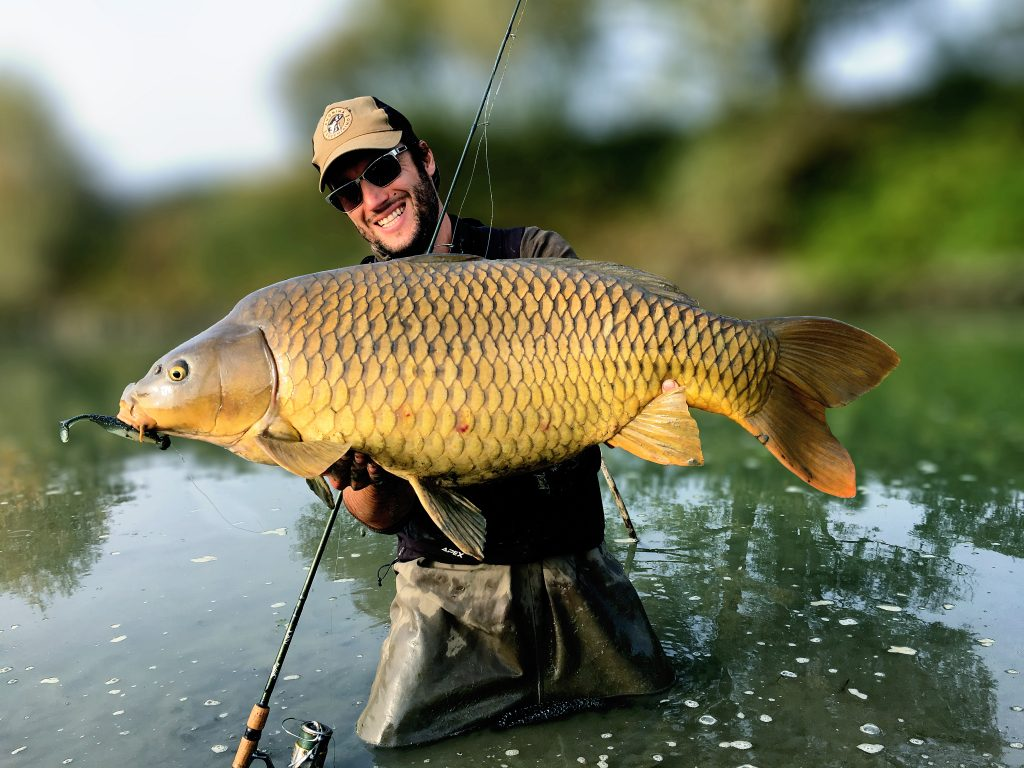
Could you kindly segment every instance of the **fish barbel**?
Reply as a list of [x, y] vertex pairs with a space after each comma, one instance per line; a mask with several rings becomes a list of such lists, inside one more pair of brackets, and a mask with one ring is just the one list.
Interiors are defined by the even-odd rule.
[[[853, 461], [826, 424], [825, 408], [844, 405], [879, 383], [900, 360], [891, 348], [867, 332], [828, 318], [800, 317], [748, 321], [712, 314], [663, 278], [620, 265], [571, 259], [488, 260], [456, 255], [432, 255], [350, 267], [293, 278], [249, 294], [223, 319], [159, 359], [146, 377], [125, 388], [118, 417], [133, 426], [216, 443], [251, 461], [275, 464], [306, 478], [318, 477], [351, 448], [369, 455], [386, 470], [409, 481], [435, 524], [465, 552], [481, 558], [485, 519], [456, 487], [557, 463], [602, 442], [660, 464], [703, 464], [699, 435], [689, 407], [726, 415], [752, 433], [791, 471], [817, 489], [844, 498], [855, 494]], [[671, 379], [679, 388], [664, 392], [662, 383]]]

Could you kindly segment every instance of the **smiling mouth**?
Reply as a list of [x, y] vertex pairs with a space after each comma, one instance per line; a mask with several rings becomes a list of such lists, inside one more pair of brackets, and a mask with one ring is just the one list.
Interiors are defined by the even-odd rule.
[[383, 228], [389, 225], [398, 219], [406, 210], [406, 204], [403, 203], [389, 214], [383, 218], [375, 222], [375, 226]]

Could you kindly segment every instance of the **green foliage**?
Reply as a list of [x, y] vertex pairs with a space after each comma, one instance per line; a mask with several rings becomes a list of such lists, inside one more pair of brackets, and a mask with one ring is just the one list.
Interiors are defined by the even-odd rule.
[[[582, 257], [638, 265], [674, 280], [713, 309], [739, 314], [814, 311], [941, 303], [963, 307], [1021, 304], [1024, 187], [1023, 90], [968, 76], [970, 56], [950, 55], [936, 71], [958, 73], [919, 99], [859, 111], [825, 104], [801, 84], [814, 44], [873, 10], [868, 0], [828, 0], [814, 5], [772, 0], [731, 13], [712, 2], [657, 2], [641, 7], [574, 2], [528, 6], [493, 113], [488, 113], [453, 195], [450, 211], [502, 225], [534, 223], [563, 233]], [[443, 191], [447, 189], [511, 7], [460, 0], [431, 3], [369, 1], [299, 60], [284, 80], [299, 132], [293, 173], [183, 192], [137, 206], [117, 206], [91, 193], [73, 154], [25, 89], [0, 88], [0, 314], [26, 329], [51, 326], [77, 344], [113, 328], [192, 328], [220, 316], [250, 290], [296, 274], [355, 263], [368, 251], [345, 219], [320, 201], [308, 159], [308, 136], [326, 103], [361, 93], [373, 93], [405, 111], [440, 159]], [[644, 55], [644, 36], [667, 30], [681, 42], [660, 57], [644, 88], [626, 89], [610, 77]], [[715, 118], [699, 130], [686, 120], [678, 82], [686, 73], [714, 92]], [[593, 95], [606, 88], [618, 111], [594, 109]], [[620, 26], [628, 22], [645, 32], [627, 34]]]
[[1024, 273], [1019, 269], [1024, 253], [1024, 133], [1021, 119], [1022, 95], [1018, 92], [997, 92], [987, 96], [933, 98], [914, 109], [866, 120], [854, 152], [826, 160], [796, 193], [797, 204], [790, 209], [801, 216], [792, 225], [791, 255], [795, 266], [825, 286], [875, 298], [866, 303], [880, 304], [894, 299], [919, 303], [962, 303], [957, 299], [1012, 304], [1024, 301]]

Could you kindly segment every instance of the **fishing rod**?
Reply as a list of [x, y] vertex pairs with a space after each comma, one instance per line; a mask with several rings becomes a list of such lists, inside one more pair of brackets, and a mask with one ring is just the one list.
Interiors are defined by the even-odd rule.
[[[442, 205], [436, 226], [426, 252], [433, 253], [437, 240], [466, 157], [490, 94], [494, 80], [509, 41], [514, 37], [513, 30], [522, 5], [523, 0], [518, 0], [509, 21], [508, 27], [500, 45], [494, 64], [475, 117], [472, 123], [465, 143], [453, 174], [448, 193]], [[638, 543], [638, 536], [621, 494], [602, 456], [601, 469], [626, 530], [630, 538]]]
[[[343, 502], [343, 494], [339, 492], [337, 500], [334, 504], [287, 626], [286, 631], [260, 700], [252, 708], [231, 768], [248, 768], [254, 759], [262, 760], [268, 766], [273, 766], [267, 753], [257, 748], [269, 715], [269, 703], [317, 570], [328, 543], [331, 532]], [[326, 754], [326, 741], [330, 736], [331, 730], [313, 720], [302, 725], [303, 735], [311, 749], [322, 749]], [[302, 764], [293, 760], [292, 765]], [[296, 750], [302, 745], [297, 742]]]
[[475, 117], [472, 123], [464, 146], [453, 174], [448, 193], [443, 203], [435, 229], [426, 252], [432, 253], [435, 246], [461, 171], [465, 159], [478, 126], [486, 104], [489, 98], [494, 79], [509, 41], [514, 35], [512, 31], [524, 0], [518, 0], [509, 21], [508, 27], [500, 45], [488, 82]]

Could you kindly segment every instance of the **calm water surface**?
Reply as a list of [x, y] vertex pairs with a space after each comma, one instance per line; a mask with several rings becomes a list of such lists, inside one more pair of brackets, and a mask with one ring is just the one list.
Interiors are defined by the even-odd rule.
[[[896, 345], [905, 361], [882, 387], [829, 419], [858, 464], [860, 493], [851, 501], [832, 500], [799, 483], [739, 428], [716, 416], [701, 419], [707, 466], [694, 469], [657, 467], [615, 451], [605, 451], [641, 534], [639, 545], [624, 544], [617, 515], [608, 516], [609, 545], [627, 568], [677, 669], [671, 690], [644, 702], [510, 731], [485, 730], [422, 748], [375, 753], [353, 736], [386, 631], [393, 581], [385, 574], [394, 543], [344, 518], [336, 529], [275, 693], [263, 745], [283, 767], [291, 748], [284, 718], [319, 719], [336, 728], [328, 765], [341, 766], [789, 766], [1024, 766], [1024, 418], [1024, 322], [1019, 317], [863, 323]], [[111, 411], [118, 392], [163, 348], [112, 361], [22, 349], [6, 349], [0, 431], [0, 766], [229, 765], [249, 710], [258, 700], [327, 513], [300, 481], [279, 470], [246, 464], [222, 451], [177, 440], [167, 453], [117, 439], [88, 424], [76, 425], [68, 446], [57, 442], [57, 420], [82, 412]]]

